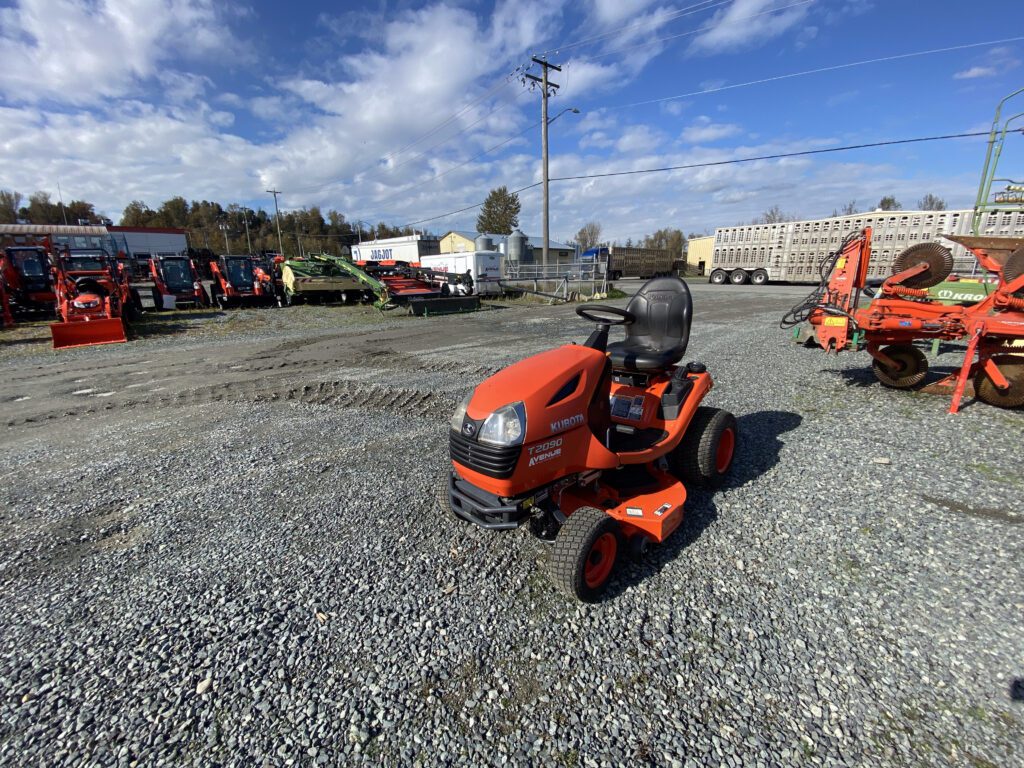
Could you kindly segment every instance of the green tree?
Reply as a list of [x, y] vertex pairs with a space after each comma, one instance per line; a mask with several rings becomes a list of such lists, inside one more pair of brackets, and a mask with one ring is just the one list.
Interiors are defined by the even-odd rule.
[[138, 227], [147, 226], [155, 213], [142, 201], [134, 200], [127, 205], [122, 214], [120, 222], [120, 226]]
[[85, 201], [77, 200], [73, 200], [65, 206], [68, 224], [74, 225], [78, 224], [91, 225], [95, 225], [100, 223], [100, 217], [95, 213], [94, 205]]
[[576, 239], [581, 251], [585, 251], [598, 245], [602, 232], [602, 225], [598, 222], [594, 221], [590, 221], [583, 226], [576, 235]]
[[18, 213], [23, 198], [20, 192], [5, 189], [0, 191], [0, 223], [5, 224], [13, 224], [17, 223]]
[[159, 226], [174, 228], [184, 228], [188, 226], [189, 220], [189, 205], [186, 199], [180, 196], [176, 196], [163, 202], [157, 211], [155, 217], [155, 223]]
[[511, 193], [505, 185], [492, 189], [485, 201], [476, 222], [477, 232], [509, 235], [519, 224], [519, 216], [521, 209], [521, 204], [517, 194]]
[[52, 203], [50, 193], [43, 191], [36, 191], [29, 196], [28, 205], [19, 209], [19, 217], [33, 224], [63, 224], [63, 214], [59, 205]]
[[882, 197], [878, 205], [878, 208], [883, 211], [895, 211], [902, 210], [902, 204], [898, 202], [894, 195], [889, 195]]
[[928, 192], [923, 198], [918, 201], [918, 210], [935, 211], [943, 211], [947, 209], [946, 202], [942, 199]]
[[674, 228], [666, 228], [657, 230], [654, 234], [645, 236], [642, 242], [642, 247], [666, 250], [670, 251], [673, 255], [681, 258], [683, 254], [686, 241], [686, 237], [681, 230]]

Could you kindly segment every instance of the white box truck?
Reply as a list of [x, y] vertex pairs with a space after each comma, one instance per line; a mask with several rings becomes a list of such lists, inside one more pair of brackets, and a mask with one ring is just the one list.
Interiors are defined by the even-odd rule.
[[500, 264], [501, 254], [495, 251], [473, 251], [471, 252], [447, 253], [420, 257], [420, 263], [423, 268], [441, 272], [463, 275], [468, 271], [473, 280], [473, 292], [482, 296], [501, 294], [499, 282], [501, 274]]

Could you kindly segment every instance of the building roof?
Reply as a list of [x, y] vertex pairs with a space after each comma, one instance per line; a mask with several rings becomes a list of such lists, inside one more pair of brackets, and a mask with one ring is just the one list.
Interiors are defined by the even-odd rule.
[[[496, 243], [505, 242], [509, 236], [504, 234], [486, 233], [478, 233], [474, 231], [460, 230], [452, 230], [445, 234], [442, 238], [454, 234], [468, 240], [474, 240], [481, 235], [492, 239]], [[557, 242], [549, 239], [549, 250], [566, 250], [575, 251], [575, 245]], [[526, 235], [528, 243], [532, 245], [536, 248], [540, 247], [537, 243], [542, 243], [542, 237]]]
[[145, 234], [170, 234], [183, 235], [187, 234], [187, 230], [179, 228], [159, 227], [140, 227], [118, 226], [109, 226], [105, 228], [111, 232], [121, 232]]

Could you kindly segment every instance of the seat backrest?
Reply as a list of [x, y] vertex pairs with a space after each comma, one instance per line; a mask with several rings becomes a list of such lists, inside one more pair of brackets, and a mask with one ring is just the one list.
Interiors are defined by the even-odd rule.
[[628, 304], [627, 310], [635, 316], [635, 322], [625, 327], [626, 339], [659, 350], [666, 350], [681, 346], [680, 357], [685, 351], [689, 337], [692, 314], [692, 299], [687, 284], [679, 277], [657, 277], [644, 284]]

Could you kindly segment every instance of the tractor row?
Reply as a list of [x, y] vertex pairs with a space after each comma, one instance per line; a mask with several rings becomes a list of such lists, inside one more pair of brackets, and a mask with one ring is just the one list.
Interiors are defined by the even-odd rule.
[[401, 262], [353, 262], [323, 253], [290, 260], [276, 254], [214, 254], [208, 251], [153, 255], [139, 262], [121, 253], [113, 255], [103, 248], [73, 248], [52, 241], [49, 237], [13, 236], [6, 238], [0, 257], [0, 327], [10, 327], [19, 319], [56, 318], [50, 326], [54, 349], [128, 341], [125, 324], [142, 312], [204, 307], [287, 306], [298, 303], [372, 303], [380, 309], [407, 307], [416, 315], [479, 309], [479, 297], [474, 294], [472, 276], [430, 270]]

